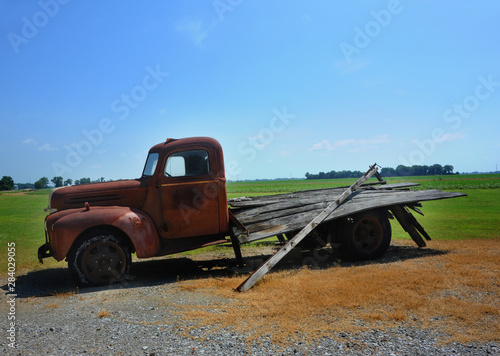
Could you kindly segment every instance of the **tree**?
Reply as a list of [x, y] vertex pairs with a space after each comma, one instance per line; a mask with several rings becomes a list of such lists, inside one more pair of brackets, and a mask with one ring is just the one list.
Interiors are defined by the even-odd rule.
[[14, 188], [14, 183], [13, 179], [9, 176], [3, 176], [1, 180], [0, 181], [0, 190], [13, 190]]
[[454, 174], [453, 173], [454, 167], [451, 165], [445, 165], [443, 168], [443, 174], [448, 175]]
[[54, 183], [55, 187], [62, 187], [63, 185], [63, 177], [59, 176], [55, 176], [57, 177], [53, 177], [51, 181]]
[[382, 176], [383, 177], [392, 177], [397, 175], [396, 169], [388, 167], [383, 167], [385, 168], [382, 168], [380, 173]]
[[443, 174], [443, 167], [439, 164], [435, 164], [429, 167], [429, 171], [428, 175], [439, 175]]
[[75, 183], [75, 185], [78, 185], [87, 184], [91, 183], [91, 179], [89, 178], [81, 178], [80, 180], [76, 180]]
[[18, 189], [34, 189], [34, 184], [32, 183], [17, 183]]
[[400, 176], [410, 176], [411, 174], [411, 168], [403, 165], [398, 165], [396, 168], [397, 175]]
[[42, 177], [37, 181], [35, 183], [35, 189], [40, 189], [47, 188], [49, 181], [50, 180], [46, 177]]
[[412, 175], [418, 176], [422, 176], [427, 175], [429, 168], [428, 166], [424, 165], [425, 166], [418, 165], [414, 165], [411, 167]]
[[65, 186], [68, 186], [72, 185], [73, 182], [72, 179], [69, 178], [65, 180], [64, 183]]

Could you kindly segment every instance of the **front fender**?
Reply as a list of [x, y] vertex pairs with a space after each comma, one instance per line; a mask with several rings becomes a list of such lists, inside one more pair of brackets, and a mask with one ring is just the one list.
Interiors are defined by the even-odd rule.
[[52, 214], [47, 217], [46, 224], [51, 250], [55, 259], [59, 262], [66, 257], [76, 238], [86, 231], [93, 228], [104, 226], [111, 226], [117, 228], [127, 235], [134, 247], [139, 258], [154, 257], [160, 248], [160, 243], [157, 231], [153, 221], [148, 214], [141, 210], [129, 207], [109, 206], [107, 207], [91, 207], [88, 209], [70, 209]]

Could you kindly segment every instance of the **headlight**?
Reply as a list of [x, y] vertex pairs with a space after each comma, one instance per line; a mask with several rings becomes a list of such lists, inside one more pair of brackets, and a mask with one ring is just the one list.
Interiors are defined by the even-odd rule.
[[56, 190], [63, 187], [59, 187], [57, 188], [51, 189], [50, 193], [49, 194], [49, 205], [44, 210], [45, 212], [50, 214], [57, 211], [57, 209], [53, 208], [51, 208], [51, 204], [52, 196], [55, 190]]

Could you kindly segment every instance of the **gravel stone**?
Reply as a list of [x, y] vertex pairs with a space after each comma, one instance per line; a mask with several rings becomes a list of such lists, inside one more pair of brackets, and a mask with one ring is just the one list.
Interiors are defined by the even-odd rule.
[[[263, 335], [257, 340], [249, 344], [246, 336], [228, 328], [219, 329], [208, 325], [202, 326], [192, 325], [179, 317], [179, 307], [185, 305], [209, 305], [215, 301], [206, 294], [181, 290], [177, 283], [179, 271], [183, 271], [182, 278], [201, 278], [206, 275], [215, 276], [218, 272], [191, 260], [176, 259], [171, 262], [149, 263], [145, 271], [140, 264], [134, 270], [140, 277], [116, 286], [83, 289], [76, 292], [66, 268], [42, 270], [19, 276], [16, 282], [16, 344], [14, 349], [9, 347], [7, 337], [7, 318], [3, 318], [0, 345], [0, 354], [7, 355], [216, 355], [409, 355], [500, 355], [500, 344], [496, 342], [465, 344], [455, 342], [442, 344], [444, 335], [434, 330], [412, 328], [403, 323], [394, 328], [353, 333], [341, 332], [331, 337], [322, 337], [316, 340], [304, 338], [282, 345], [273, 344], [269, 336]], [[8, 312], [8, 303], [0, 303], [0, 312], [5, 316]], [[6, 286], [2, 286], [7, 296]]]

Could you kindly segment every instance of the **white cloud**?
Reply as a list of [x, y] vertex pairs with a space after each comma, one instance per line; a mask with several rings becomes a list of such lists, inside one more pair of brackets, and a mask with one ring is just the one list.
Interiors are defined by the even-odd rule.
[[268, 139], [265, 138], [262, 133], [258, 133], [258, 134], [252, 137], [248, 137], [252, 140], [252, 144], [255, 148], [259, 149], [262, 149], [271, 144], [272, 140]]
[[199, 20], [194, 20], [184, 19], [176, 23], [175, 28], [177, 31], [187, 36], [197, 47], [201, 46], [203, 41], [208, 37], [209, 29], [204, 28], [203, 22]]
[[312, 20], [312, 16], [308, 14], [303, 14], [305, 15], [301, 15], [303, 16], [301, 17], [304, 22], [311, 22]]
[[57, 148], [52, 146], [51, 144], [47, 143], [43, 145], [38, 148], [39, 151], [55, 151], [60, 150]]
[[450, 133], [444, 134], [435, 140], [435, 142], [439, 143], [453, 141], [465, 138], [466, 137], [465, 134], [458, 132], [456, 133]]
[[379, 135], [371, 138], [365, 139], [350, 139], [338, 140], [332, 143], [328, 140], [323, 140], [313, 145], [308, 151], [318, 150], [322, 150], [331, 151], [336, 150], [340, 148], [346, 147], [350, 147], [354, 151], [362, 151], [364, 150], [378, 147], [379, 144], [384, 144], [391, 143], [392, 141], [387, 134]]
[[376, 87], [384, 85], [388, 83], [388, 80], [365, 80], [362, 85], [363, 87], [367, 88], [372, 87]]
[[338, 60], [333, 63], [333, 67], [338, 70], [342, 74], [348, 74], [360, 71], [366, 67], [370, 62], [363, 62], [354, 60], [349, 63], [345, 60]]
[[36, 141], [34, 139], [30, 138], [26, 139], [21, 141], [22, 144], [32, 145], [36, 145]]

